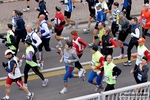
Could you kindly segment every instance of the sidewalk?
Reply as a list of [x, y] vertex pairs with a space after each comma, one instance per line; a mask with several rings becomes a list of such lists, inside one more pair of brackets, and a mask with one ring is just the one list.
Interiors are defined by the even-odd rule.
[[[5, 27], [7, 23], [11, 23], [11, 15], [12, 11], [16, 9], [22, 11], [22, 9], [26, 7], [26, 0], [23, 1], [21, 0], [18, 1], [14, 0], [16, 2], [0, 3], [0, 10], [1, 8], [0, 16], [1, 14], [0, 19], [0, 33], [4, 33], [5, 31]], [[88, 5], [83, 6], [82, 3], [76, 3], [75, 6], [76, 6], [76, 10], [73, 11], [72, 15], [72, 19], [77, 20], [78, 20], [80, 24], [83, 22], [87, 22], [87, 19], [89, 15], [88, 6]], [[38, 11], [35, 11], [34, 8], [38, 6], [38, 3], [35, 2], [35, 0], [31, 0], [31, 8], [30, 12], [24, 12], [23, 17], [24, 19], [26, 24], [29, 23], [35, 23], [36, 20], [38, 15]], [[58, 2], [60, 0], [45, 0], [47, 4], [47, 9], [49, 12], [49, 19], [53, 18], [55, 14], [55, 6], [59, 6], [63, 9], [62, 10], [63, 13], [64, 8], [65, 7]], [[132, 0], [132, 8], [131, 15], [139, 15], [141, 10], [143, 6], [143, 1], [141, 0]], [[122, 2], [122, 0], [115, 0], [115, 1], [120, 3], [121, 4]], [[5, 0], [0, 0], [1, 1], [7, 1]], [[8, 1], [13, 1], [11, 0], [10, 0]], [[121, 6], [119, 7], [122, 8]]]

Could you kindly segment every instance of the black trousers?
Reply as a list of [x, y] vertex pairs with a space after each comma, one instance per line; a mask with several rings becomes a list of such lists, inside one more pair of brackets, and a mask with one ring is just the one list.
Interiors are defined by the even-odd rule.
[[[126, 13], [126, 18], [129, 20], [133, 19], [130, 17], [131, 7], [128, 9], [126, 9], [125, 15]], [[124, 9], [125, 8], [122, 8], [122, 12]]]
[[114, 22], [112, 22], [111, 29], [113, 36], [116, 37], [116, 33], [118, 30], [117, 24]]
[[[28, 77], [28, 73], [30, 69], [31, 68], [36, 75], [38, 75], [43, 81], [45, 79], [42, 73], [40, 72], [39, 71], [37, 66], [33, 67], [32, 67], [28, 64], [26, 63], [24, 70], [24, 83], [27, 83]], [[33, 60], [35, 63], [36, 61], [36, 57], [34, 53]]]
[[107, 85], [104, 91], [107, 91], [115, 89], [114, 86], [114, 84], [107, 84]]
[[[75, 61], [75, 66], [79, 71], [82, 67], [83, 68], [80, 62], [78, 61], [76, 63]], [[81, 54], [77, 56], [79, 57], [80, 59], [82, 55], [83, 54]]]
[[138, 45], [138, 41], [136, 41], [132, 39], [131, 39], [129, 43], [128, 49], [127, 50], [128, 60], [131, 60], [131, 51], [134, 45], [135, 46], [136, 46], [137, 49]]
[[142, 37], [145, 38], [147, 38], [145, 36], [147, 35], [148, 29], [146, 29], [142, 28]]
[[50, 38], [45, 38], [40, 40], [42, 40], [42, 42], [39, 46], [38, 48], [40, 52], [41, 50], [42, 52], [43, 45], [46, 51], [51, 51], [50, 46], [49, 47]]

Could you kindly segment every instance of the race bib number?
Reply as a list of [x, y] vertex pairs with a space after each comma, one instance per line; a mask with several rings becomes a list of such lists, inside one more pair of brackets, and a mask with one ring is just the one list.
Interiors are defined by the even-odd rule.
[[144, 17], [142, 20], [142, 24], [145, 25], [146, 25], [146, 19]]
[[68, 63], [68, 57], [64, 55], [64, 62], [67, 63]]
[[138, 73], [137, 77], [141, 82], [142, 78], [142, 75]]
[[104, 79], [106, 82], [109, 81], [109, 77], [105, 75], [104, 74]]
[[123, 30], [122, 29], [122, 27], [119, 23], [119, 31]]

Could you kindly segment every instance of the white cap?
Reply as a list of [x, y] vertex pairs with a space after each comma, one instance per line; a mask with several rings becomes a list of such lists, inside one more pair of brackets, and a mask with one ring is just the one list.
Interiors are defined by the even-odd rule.
[[15, 54], [16, 53], [9, 49], [5, 51], [5, 55], [7, 55], [9, 53]]

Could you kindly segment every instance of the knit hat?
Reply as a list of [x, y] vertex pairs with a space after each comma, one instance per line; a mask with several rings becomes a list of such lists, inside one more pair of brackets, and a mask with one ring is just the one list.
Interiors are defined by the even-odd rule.
[[54, 8], [58, 11], [61, 11], [61, 8], [57, 6]]
[[32, 44], [32, 40], [28, 38], [28, 39], [25, 40], [25, 44], [26, 42], [29, 46], [30, 45]]
[[103, 5], [99, 4], [95, 7], [101, 7]]
[[121, 11], [118, 13], [121, 15], [125, 15], [125, 13]]
[[98, 49], [98, 46], [95, 44], [94, 44], [90, 47], [95, 51], [99, 50]]
[[145, 43], [146, 40], [144, 38], [140, 38], [140, 39], [137, 41], [141, 43], [141, 42]]

